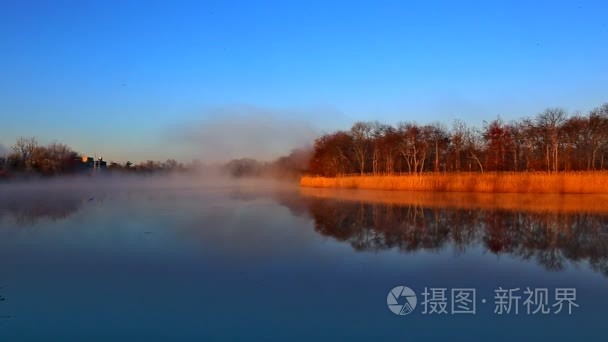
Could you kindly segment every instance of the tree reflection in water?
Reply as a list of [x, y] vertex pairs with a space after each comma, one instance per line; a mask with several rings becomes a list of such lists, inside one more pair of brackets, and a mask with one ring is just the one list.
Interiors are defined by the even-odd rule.
[[369, 201], [359, 198], [320, 196], [303, 196], [307, 199], [309, 212], [313, 219], [315, 230], [323, 235], [347, 242], [355, 249], [361, 251], [375, 251], [396, 248], [405, 253], [421, 250], [439, 251], [451, 245], [460, 253], [479, 246], [496, 255], [506, 254], [537, 262], [549, 270], [564, 270], [568, 261], [577, 262], [588, 261], [592, 269], [608, 276], [608, 215], [597, 211], [591, 212], [564, 210], [549, 207], [528, 211], [524, 208], [516, 209], [493, 208], [487, 205], [477, 208], [469, 202], [465, 208], [454, 205], [433, 206], [430, 202], [420, 202], [419, 198], [411, 201]]
[[[270, 198], [289, 208], [294, 216], [311, 216], [316, 232], [348, 243], [357, 251], [376, 251], [394, 249], [407, 253], [422, 250], [440, 252], [451, 246], [459, 254], [474, 248], [480, 248], [497, 255], [509, 255], [537, 262], [549, 270], [564, 270], [569, 262], [588, 262], [592, 269], [608, 276], [608, 207], [603, 197], [583, 196], [445, 194], [427, 193], [401, 194], [382, 192], [342, 192], [329, 189], [293, 191], [293, 188], [262, 191], [255, 189], [223, 192], [220, 196], [228, 201], [256, 200], [261, 197]], [[92, 198], [81, 191], [50, 192], [0, 193], [0, 220], [10, 218], [18, 225], [35, 225], [40, 219], [61, 220], [67, 218], [88, 204], [106, 201], [106, 195], [100, 191]], [[210, 203], [207, 199], [169, 191], [162, 192], [151, 191], [139, 193], [130, 200], [141, 200], [142, 196], [153, 196], [148, 200], [153, 202], [169, 196], [172, 203], [186, 214], [195, 218], [201, 215], [199, 205]], [[180, 200], [194, 201], [199, 204], [182, 206]], [[159, 214], [156, 210], [148, 215]], [[200, 217], [206, 221], [209, 217]]]
[[38, 191], [40, 192], [6, 193], [0, 195], [0, 220], [6, 217], [12, 219], [17, 226], [30, 226], [36, 224], [39, 220], [48, 219], [55, 221], [65, 219], [79, 210], [84, 202], [95, 199], [88, 198], [81, 193], [73, 192], [64, 192]]

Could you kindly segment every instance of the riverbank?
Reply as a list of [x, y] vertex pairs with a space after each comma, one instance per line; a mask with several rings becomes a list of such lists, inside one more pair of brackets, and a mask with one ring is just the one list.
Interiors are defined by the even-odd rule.
[[381, 190], [424, 191], [455, 192], [510, 193], [561, 193], [584, 194], [608, 194], [608, 172], [574, 172], [552, 173], [532, 172], [502, 173], [427, 173], [415, 175], [366, 175], [360, 176], [326, 177], [304, 176], [300, 178], [300, 186], [318, 188], [335, 188]]

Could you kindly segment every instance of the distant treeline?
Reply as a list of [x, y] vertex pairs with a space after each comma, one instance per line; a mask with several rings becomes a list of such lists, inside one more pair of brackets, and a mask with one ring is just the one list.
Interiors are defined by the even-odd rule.
[[223, 165], [223, 171], [234, 177], [257, 177], [268, 176], [278, 178], [291, 178], [296, 179], [306, 173], [308, 168], [312, 150], [303, 148], [292, 150], [287, 156], [283, 156], [271, 162], [267, 162], [249, 158], [234, 159]]
[[435, 172], [534, 171], [556, 172], [561, 171], [587, 171], [608, 169], [608, 102], [586, 114], [569, 115], [562, 108], [549, 108], [533, 118], [525, 118], [517, 121], [505, 122], [498, 118], [485, 123], [481, 129], [467, 126], [463, 121], [456, 120], [450, 129], [440, 123], [420, 125], [414, 122], [401, 122], [396, 127], [378, 122], [356, 122], [349, 131], [338, 131], [321, 136], [315, 140], [313, 153], [309, 166], [309, 174], [329, 177], [351, 174], [378, 174]]
[[[194, 161], [188, 164], [180, 163], [173, 159], [169, 159], [163, 162], [149, 160], [135, 164], [129, 161], [124, 163], [108, 162], [97, 160], [85, 160], [83, 155], [75, 151], [69, 146], [59, 143], [52, 143], [45, 146], [39, 144], [35, 138], [27, 138], [19, 137], [6, 155], [0, 155], [0, 179], [19, 178], [34, 176], [40, 176], [47, 177], [59, 175], [102, 174], [121, 174], [125, 173], [144, 174], [159, 174], [173, 172], [217, 172], [217, 166], [204, 165], [199, 161]], [[308, 167], [311, 153], [311, 148], [306, 149], [295, 149], [289, 154], [270, 162], [256, 160], [250, 158], [234, 159], [222, 165], [219, 171], [234, 177], [258, 177], [297, 178], [305, 173]]]
[[57, 143], [52, 143], [45, 146], [39, 144], [35, 138], [27, 138], [19, 137], [5, 156], [0, 155], [0, 179], [6, 178], [36, 176], [49, 176], [79, 174], [96, 172], [121, 173], [142, 173], [146, 174], [178, 171], [183, 172], [200, 168], [200, 163], [195, 162], [185, 165], [172, 159], [160, 162], [150, 160], [136, 164], [128, 161], [123, 164], [112, 162], [108, 163], [97, 160], [90, 162], [83, 161], [83, 156], [65, 144]]

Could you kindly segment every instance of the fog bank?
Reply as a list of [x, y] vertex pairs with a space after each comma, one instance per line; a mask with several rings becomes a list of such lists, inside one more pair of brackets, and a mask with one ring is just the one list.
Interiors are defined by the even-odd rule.
[[260, 160], [270, 161], [287, 154], [293, 149], [311, 145], [320, 132], [313, 123], [317, 117], [332, 115], [328, 110], [307, 111], [293, 110], [279, 110], [256, 107], [244, 106], [218, 108], [205, 110], [202, 114], [200, 119], [191, 119], [171, 126], [168, 134], [172, 143], [176, 143], [192, 151], [196, 157], [206, 162], [225, 162], [233, 159], [245, 157]]

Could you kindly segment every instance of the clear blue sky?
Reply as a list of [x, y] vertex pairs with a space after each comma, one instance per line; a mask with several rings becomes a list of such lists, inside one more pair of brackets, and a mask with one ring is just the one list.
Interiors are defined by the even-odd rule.
[[405, 120], [450, 122], [457, 117], [474, 124], [500, 115], [505, 120], [533, 115], [547, 106], [561, 106], [570, 111], [584, 111], [608, 101], [608, 1], [452, 1], [441, 2], [379, 1], [131, 1], [42, 1], [4, 0], [0, 4], [0, 145], [9, 146], [17, 136], [37, 136], [41, 142], [62, 141], [85, 153], [98, 153], [117, 160], [165, 159], [173, 155], [184, 161], [197, 152], [194, 146], [174, 137], [179, 128], [194, 122], [206, 122], [217, 110], [229, 116], [249, 106], [294, 120], [311, 121], [316, 129], [346, 128], [356, 119], [376, 119], [391, 123]]

